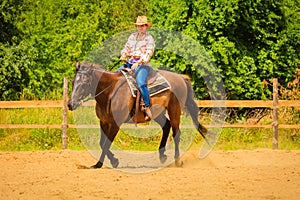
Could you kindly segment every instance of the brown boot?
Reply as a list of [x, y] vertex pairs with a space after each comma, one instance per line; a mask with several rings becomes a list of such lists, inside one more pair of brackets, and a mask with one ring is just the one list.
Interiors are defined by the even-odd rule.
[[146, 107], [145, 110], [146, 115], [145, 120], [151, 120], [152, 119], [152, 115], [151, 111], [149, 107]]

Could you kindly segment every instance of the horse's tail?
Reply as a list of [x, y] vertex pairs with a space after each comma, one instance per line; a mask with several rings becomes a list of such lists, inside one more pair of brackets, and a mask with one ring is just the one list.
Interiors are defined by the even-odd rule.
[[199, 133], [200, 133], [202, 137], [206, 140], [205, 135], [207, 134], [208, 130], [199, 122], [198, 117], [199, 108], [194, 100], [194, 94], [191, 83], [189, 76], [183, 75], [187, 88], [187, 98], [185, 104], [185, 106], [187, 110], [190, 114], [192, 118], [194, 125]]

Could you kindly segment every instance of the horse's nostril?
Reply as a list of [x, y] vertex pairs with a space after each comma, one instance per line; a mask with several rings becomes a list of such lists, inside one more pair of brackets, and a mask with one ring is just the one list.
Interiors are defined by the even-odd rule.
[[74, 105], [70, 102], [68, 102], [68, 109], [72, 111], [74, 107]]
[[68, 105], [68, 109], [71, 110], [72, 110], [72, 107], [69, 103]]

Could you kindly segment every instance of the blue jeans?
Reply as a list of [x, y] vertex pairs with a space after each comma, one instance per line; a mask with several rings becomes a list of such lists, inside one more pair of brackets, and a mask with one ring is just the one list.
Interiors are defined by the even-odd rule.
[[[147, 86], [147, 80], [148, 74], [151, 68], [150, 66], [146, 65], [139, 65], [134, 71], [134, 72], [136, 75], [136, 82], [139, 90], [143, 98], [145, 106], [148, 107], [150, 106], [149, 92]], [[116, 70], [118, 71], [123, 68], [131, 68], [132, 65], [128, 63], [125, 63]]]
[[150, 70], [150, 66], [144, 65], [139, 65], [134, 71], [136, 74], [136, 79], [137, 85], [142, 96], [144, 101], [145, 106], [148, 107], [150, 106], [149, 92], [147, 86], [147, 80], [148, 74]]

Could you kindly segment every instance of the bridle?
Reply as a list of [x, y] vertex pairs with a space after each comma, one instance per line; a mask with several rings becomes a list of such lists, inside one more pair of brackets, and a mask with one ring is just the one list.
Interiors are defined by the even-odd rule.
[[[83, 103], [96, 98], [98, 96], [104, 92], [112, 86], [112, 82], [111, 84], [93, 96], [90, 95], [81, 100], [80, 103], [83, 104]], [[87, 86], [91, 91], [92, 85], [92, 83], [89, 78], [88, 80], [90, 81], [86, 81], [84, 80], [80, 83], [78, 84], [86, 85], [87, 85]], [[81, 74], [87, 76], [87, 77], [91, 77], [91, 73], [90, 73], [86, 71], [79, 70], [77, 73], [77, 74]], [[92, 94], [92, 91], [88, 92], [91, 94]], [[93, 71], [98, 69], [92, 69]]]
[[[81, 70], [80, 64], [78, 61], [76, 64], [76, 75], [79, 74], [85, 75], [86, 77], [90, 77], [93, 71], [97, 70], [101, 70], [100, 69], [94, 68], [90, 70], [92, 71], [86, 70]], [[93, 91], [88, 92], [91, 94], [80, 101], [80, 104], [84, 104], [83, 103], [92, 99], [94, 99], [101, 94], [111, 87], [113, 84], [112, 82], [111, 84], [101, 91], [96, 94], [97, 95], [91, 96], [92, 92]], [[92, 86], [91, 81], [83, 81], [83, 82], [79, 84], [86, 84], [89, 89], [91, 90]], [[121, 61], [122, 60], [118, 60], [112, 67], [110, 70], [114, 67], [118, 65]], [[75, 80], [76, 82], [76, 79]]]

